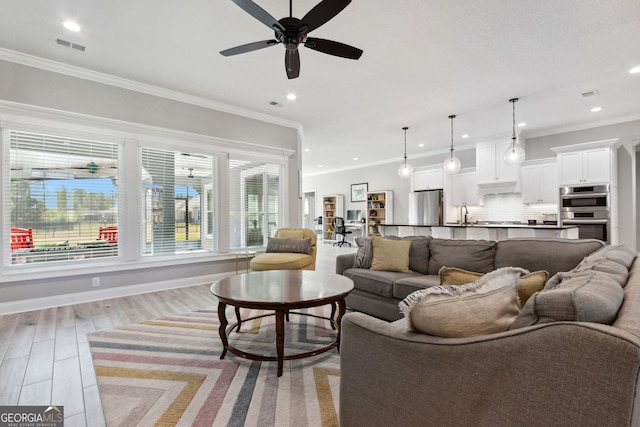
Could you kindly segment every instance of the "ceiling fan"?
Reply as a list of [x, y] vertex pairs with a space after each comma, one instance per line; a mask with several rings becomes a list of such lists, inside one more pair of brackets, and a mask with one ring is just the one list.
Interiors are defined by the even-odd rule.
[[249, 14], [270, 28], [275, 32], [275, 39], [261, 41], [247, 44], [224, 50], [220, 52], [223, 56], [230, 56], [250, 52], [282, 43], [285, 48], [285, 66], [288, 78], [293, 79], [299, 77], [300, 67], [300, 60], [298, 48], [301, 43], [306, 47], [327, 54], [355, 60], [359, 59], [363, 52], [362, 50], [339, 42], [318, 38], [308, 37], [308, 33], [323, 25], [334, 17], [349, 4], [352, 0], [322, 0], [301, 19], [292, 17], [292, 0], [290, 0], [290, 16], [277, 20], [251, 0], [231, 0]]

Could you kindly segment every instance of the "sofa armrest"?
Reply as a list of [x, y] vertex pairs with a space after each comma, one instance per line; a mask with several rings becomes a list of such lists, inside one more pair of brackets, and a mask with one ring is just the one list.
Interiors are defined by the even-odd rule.
[[342, 319], [340, 353], [341, 371], [339, 412], [341, 427], [361, 426], [418, 425], [428, 420], [429, 425], [628, 425], [639, 420], [634, 404], [640, 367], [640, 340], [631, 334], [611, 326], [577, 322], [549, 323], [491, 335], [469, 338], [440, 338], [408, 331], [404, 320], [388, 323], [362, 313], [348, 313]]
[[335, 272], [338, 274], [343, 274], [344, 271], [349, 268], [352, 268], [353, 266], [356, 255], [356, 253], [348, 253], [346, 254], [341, 254], [336, 257], [336, 268]]

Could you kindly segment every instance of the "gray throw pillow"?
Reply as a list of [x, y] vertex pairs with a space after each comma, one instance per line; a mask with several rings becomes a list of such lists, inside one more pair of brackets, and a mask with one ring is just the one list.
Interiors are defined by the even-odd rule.
[[359, 248], [356, 254], [353, 267], [358, 268], [369, 269], [371, 266], [372, 257], [373, 253], [372, 238], [368, 236], [365, 237], [361, 236], [354, 239]]
[[284, 238], [275, 238], [269, 237], [266, 249], [266, 253], [294, 253], [311, 254], [311, 238], [302, 239]]

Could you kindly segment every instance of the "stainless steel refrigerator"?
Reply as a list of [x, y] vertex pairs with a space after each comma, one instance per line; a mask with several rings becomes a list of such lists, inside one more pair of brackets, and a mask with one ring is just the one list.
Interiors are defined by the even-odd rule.
[[409, 225], [443, 225], [443, 190], [426, 190], [413, 192], [409, 194]]

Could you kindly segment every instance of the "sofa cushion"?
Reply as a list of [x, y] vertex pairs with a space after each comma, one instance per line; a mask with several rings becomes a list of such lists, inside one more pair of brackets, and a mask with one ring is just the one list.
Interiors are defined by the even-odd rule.
[[274, 270], [298, 270], [307, 267], [313, 263], [313, 257], [307, 254], [293, 253], [262, 253], [253, 258], [250, 262], [250, 266], [251, 270], [259, 271]]
[[560, 283], [553, 289], [546, 289], [533, 295], [527, 302], [511, 327], [513, 329], [543, 323], [559, 321], [579, 321], [610, 324], [615, 320], [618, 311], [623, 301], [623, 289], [612, 277], [605, 273], [591, 270], [555, 275], [561, 279]]
[[527, 271], [520, 268], [507, 267], [486, 274], [474, 282], [459, 286], [436, 286], [415, 292], [400, 302], [399, 307], [408, 322], [409, 329], [435, 336], [451, 338], [476, 336], [500, 332], [507, 330], [518, 314], [516, 284], [519, 277]]
[[[547, 271], [542, 270], [529, 273], [519, 278], [517, 285], [518, 304], [521, 309], [525, 305], [527, 300], [536, 292], [542, 291], [549, 276]], [[440, 284], [441, 286], [451, 285], [458, 286], [473, 282], [484, 275], [481, 273], [468, 271], [452, 267], [442, 267], [439, 272]]]
[[594, 240], [547, 238], [513, 238], [497, 242], [494, 263], [496, 268], [511, 266], [521, 267], [530, 271], [546, 270], [552, 276], [559, 271], [569, 271], [579, 264], [582, 259], [597, 250], [603, 247], [604, 243], [598, 240]]
[[438, 276], [432, 275], [417, 275], [410, 277], [402, 278], [395, 281], [393, 285], [393, 297], [400, 299], [404, 299], [413, 292], [433, 286], [437, 286], [440, 284]]
[[385, 271], [377, 271], [366, 269], [351, 268], [344, 271], [343, 275], [354, 280], [354, 288], [382, 296], [392, 298], [393, 296], [393, 285], [397, 280], [418, 275], [417, 273], [405, 273]]
[[311, 238], [278, 238], [268, 237], [268, 241], [265, 253], [294, 253], [311, 254]]
[[445, 266], [451, 266], [461, 268], [470, 271], [474, 271], [485, 273], [494, 270], [494, 258], [496, 242], [483, 240], [471, 240], [439, 239], [435, 238], [430, 241], [429, 246], [430, 255], [429, 262], [429, 274], [437, 275], [441, 267]]
[[405, 273], [409, 273], [409, 252], [411, 245], [411, 241], [401, 240], [392, 240], [374, 236], [372, 237], [373, 254], [371, 264], [371, 270], [384, 271], [392, 271]]
[[598, 271], [609, 274], [615, 281], [623, 287], [627, 284], [629, 269], [635, 258], [636, 254], [632, 249], [626, 246], [618, 245], [613, 246], [606, 246], [585, 258], [573, 271], [575, 272], [580, 271], [591, 270]]

